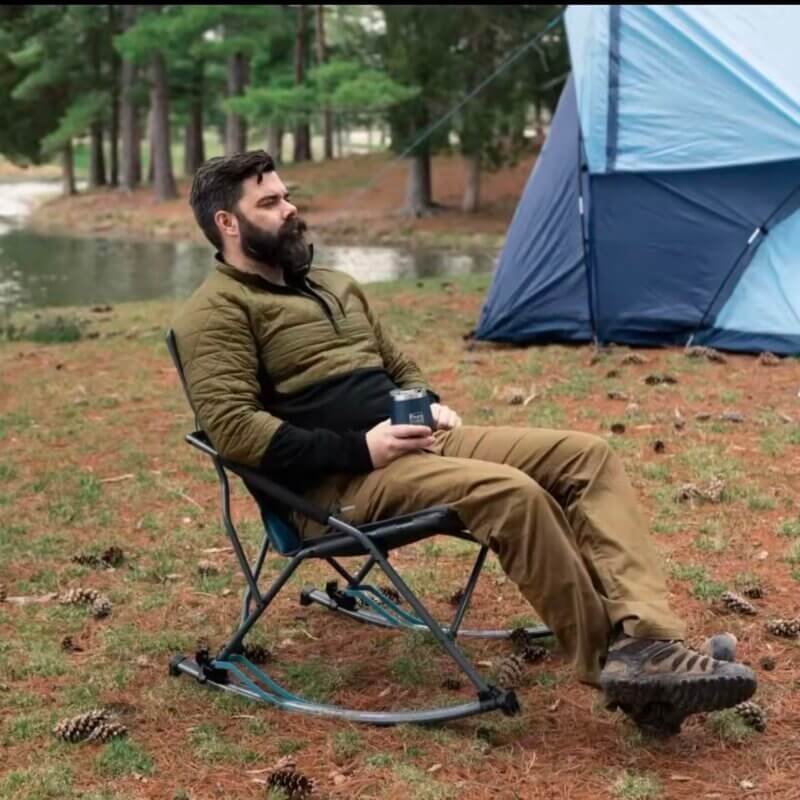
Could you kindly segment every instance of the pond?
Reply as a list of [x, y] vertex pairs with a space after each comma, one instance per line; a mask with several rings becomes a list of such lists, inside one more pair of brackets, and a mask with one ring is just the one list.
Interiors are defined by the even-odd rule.
[[[214, 265], [212, 248], [184, 242], [136, 242], [104, 238], [83, 238], [35, 233], [20, 226], [31, 203], [59, 189], [57, 185], [31, 181], [0, 185], [0, 309], [102, 304], [163, 298], [182, 298], [188, 296], [202, 281]], [[408, 278], [442, 277], [492, 272], [498, 254], [496, 249], [479, 249], [464, 251], [383, 246], [348, 246], [323, 243], [317, 246], [315, 263], [345, 271], [363, 283]]]

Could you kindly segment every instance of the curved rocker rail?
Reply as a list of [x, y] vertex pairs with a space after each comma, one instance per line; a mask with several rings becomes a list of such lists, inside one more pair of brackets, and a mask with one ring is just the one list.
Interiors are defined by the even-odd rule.
[[[227, 661], [213, 661], [210, 670], [216, 677], [207, 677], [206, 671], [191, 658], [178, 656], [173, 659], [170, 665], [170, 673], [176, 676], [184, 673], [210, 686], [282, 709], [323, 717], [382, 726], [402, 724], [422, 724], [443, 722], [500, 709], [506, 715], [516, 714], [520, 709], [514, 690], [503, 690], [492, 687], [475, 701], [451, 706], [416, 710], [394, 711], [365, 711], [318, 703], [296, 696], [281, 687], [244, 657], [234, 655]], [[228, 675], [235, 677], [236, 683], [228, 681]], [[269, 690], [262, 688], [256, 681], [265, 685]], [[252, 679], [245, 670], [252, 672]]]

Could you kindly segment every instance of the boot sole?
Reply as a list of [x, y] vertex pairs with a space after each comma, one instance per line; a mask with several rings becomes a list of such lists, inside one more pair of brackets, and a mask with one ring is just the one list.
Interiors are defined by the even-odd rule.
[[655, 704], [667, 707], [676, 714], [687, 716], [694, 713], [713, 711], [731, 707], [750, 698], [755, 693], [757, 682], [754, 675], [740, 675], [727, 676], [721, 675], [694, 678], [655, 676], [648, 678], [608, 680], [599, 682], [608, 700], [621, 706], [642, 709]]

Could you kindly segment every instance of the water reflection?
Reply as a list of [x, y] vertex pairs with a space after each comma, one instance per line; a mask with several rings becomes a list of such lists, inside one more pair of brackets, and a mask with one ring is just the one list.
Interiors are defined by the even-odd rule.
[[[114, 303], [137, 300], [186, 297], [199, 285], [213, 266], [212, 254], [208, 247], [181, 242], [130, 242], [108, 239], [90, 239], [41, 234], [18, 229], [0, 235], [0, 308]], [[495, 250], [456, 252], [414, 248], [334, 246], [319, 245], [314, 263], [346, 271], [362, 283], [403, 278], [450, 276], [492, 272], [497, 254]]]

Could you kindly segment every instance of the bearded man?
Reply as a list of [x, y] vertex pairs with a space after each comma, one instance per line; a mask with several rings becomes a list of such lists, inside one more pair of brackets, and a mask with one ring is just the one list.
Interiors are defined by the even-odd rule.
[[[604, 690], [608, 704], [630, 712], [643, 707], [666, 707], [673, 718], [734, 705], [753, 695], [757, 681], [749, 667], [693, 651], [684, 644], [685, 625], [669, 606], [666, 587], [646, 525], [621, 462], [604, 439], [578, 431], [462, 425], [459, 415], [441, 402], [415, 362], [403, 354], [384, 331], [362, 288], [345, 273], [312, 266], [313, 248], [306, 238], [306, 229], [267, 152], [255, 151], [207, 161], [195, 174], [190, 200], [197, 222], [216, 250], [217, 267], [182, 307], [173, 325], [191, 399], [200, 424], [223, 459], [257, 468], [321, 507], [356, 524], [440, 505], [450, 506], [474, 537], [495, 551], [503, 568], [557, 638], [575, 668], [579, 680]], [[390, 424], [390, 391], [399, 388], [420, 388], [431, 394], [434, 427]], [[320, 525], [295, 513], [289, 519], [303, 537], [321, 534]]]

